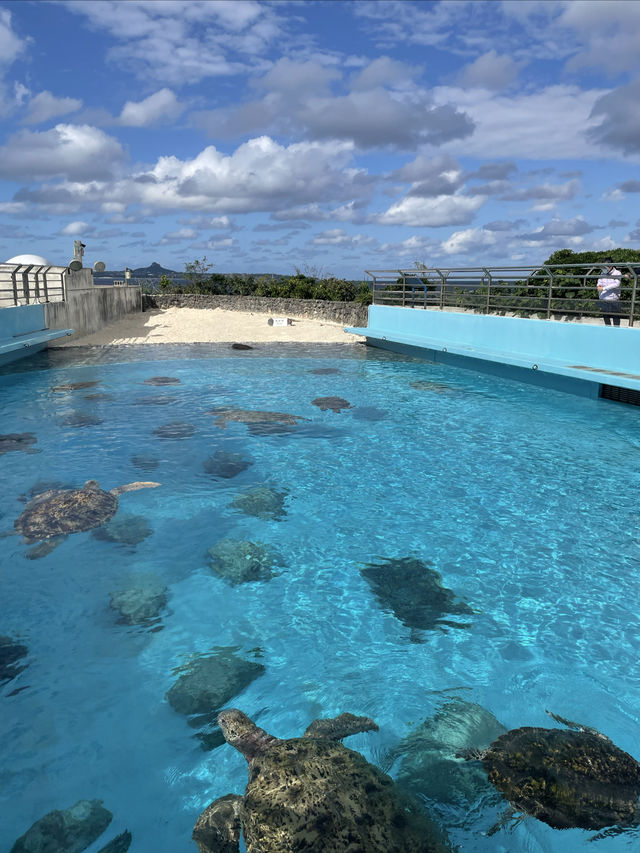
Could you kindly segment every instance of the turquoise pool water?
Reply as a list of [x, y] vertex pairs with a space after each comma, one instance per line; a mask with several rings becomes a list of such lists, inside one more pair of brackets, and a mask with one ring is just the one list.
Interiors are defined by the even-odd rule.
[[[213, 798], [245, 788], [247, 763], [227, 744], [204, 752], [195, 727], [165, 699], [181, 665], [223, 646], [265, 670], [230, 701], [279, 737], [297, 736], [314, 718], [348, 711], [374, 717], [381, 731], [352, 737], [345, 743], [398, 774], [387, 753], [453, 696], [487, 709], [506, 727], [554, 725], [544, 709], [597, 728], [639, 760], [640, 554], [640, 439], [637, 408], [580, 398], [355, 346], [269, 347], [235, 353], [223, 346], [53, 350], [0, 372], [1, 433], [34, 433], [37, 453], [9, 452], [0, 455], [0, 530], [9, 530], [25, 507], [24, 496], [40, 480], [75, 487], [94, 477], [106, 489], [137, 480], [157, 480], [162, 486], [121, 495], [118, 514], [143, 516], [153, 532], [134, 546], [95, 538], [90, 532], [76, 533], [40, 559], [26, 559], [27, 547], [17, 535], [0, 539], [0, 632], [29, 647], [23, 672], [0, 688], [0, 848], [5, 850], [42, 815], [84, 799], [102, 799], [115, 818], [92, 852], [127, 827], [133, 834], [132, 851], [166, 853], [197, 850], [189, 837], [198, 814]], [[461, 850], [505, 853], [569, 853], [591, 850], [589, 830], [557, 831], [532, 818], [489, 835], [502, 808], [481, 792], [466, 820], [445, 804], [438, 811]], [[429, 627], [411, 625], [417, 592], [394, 586], [396, 611], [361, 573], [367, 565], [405, 556], [425, 563], [472, 613], [446, 613]], [[278, 573], [269, 580], [232, 585], [211, 572], [206, 551], [224, 538], [264, 542], [280, 555]], [[140, 572], [166, 588], [168, 600], [156, 624], [120, 625], [109, 598]], [[229, 421], [223, 430], [209, 410], [232, 407], [289, 413], [309, 419], [280, 432]], [[285, 494], [282, 518], [259, 518], [241, 511], [231, 501], [258, 483]], [[253, 463], [234, 477], [215, 479], [202, 466], [217, 450], [240, 454]], [[598, 839], [600, 852], [638, 849], [637, 832]], [[176, 421], [192, 425], [186, 437], [163, 438], [152, 431]], [[323, 411], [311, 401], [329, 395], [346, 399], [352, 408]], [[153, 387], [144, 381], [158, 375], [179, 379], [181, 384]], [[85, 390], [53, 391], [58, 385], [97, 381]], [[151, 397], [174, 398], [146, 405]]]

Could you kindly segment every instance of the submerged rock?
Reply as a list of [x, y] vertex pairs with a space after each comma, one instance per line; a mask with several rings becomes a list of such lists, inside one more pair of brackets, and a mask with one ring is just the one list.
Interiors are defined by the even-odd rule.
[[276, 575], [275, 569], [281, 562], [276, 552], [264, 543], [239, 540], [228, 538], [220, 541], [208, 550], [209, 566], [215, 574], [226, 580], [233, 585], [257, 581], [267, 581]]
[[5, 636], [0, 636], [0, 685], [12, 680], [24, 670], [26, 666], [17, 663], [28, 655], [28, 647], [15, 641], [11, 637]]
[[110, 598], [110, 607], [119, 614], [118, 624], [148, 626], [159, 622], [161, 612], [166, 606], [168, 599], [168, 589], [157, 576], [150, 574], [139, 574], [131, 577], [129, 585], [122, 589], [111, 593]]
[[92, 531], [92, 536], [98, 540], [118, 543], [130, 546], [135, 546], [152, 534], [153, 530], [144, 516], [136, 515], [119, 514], [108, 522]]
[[161, 376], [154, 376], [144, 381], [144, 384], [148, 385], [159, 386], [176, 385], [181, 384], [181, 380], [177, 378], [173, 377]]
[[194, 425], [187, 422], [177, 421], [172, 421], [153, 430], [153, 435], [165, 439], [173, 439], [184, 438], [192, 436], [196, 430]]
[[252, 488], [235, 496], [232, 502], [232, 506], [249, 515], [268, 520], [279, 520], [287, 514], [284, 505], [284, 501], [288, 493], [286, 490], [279, 490], [263, 484]]
[[[471, 626], [467, 623], [454, 622], [444, 618], [447, 614], [470, 616], [474, 613], [473, 609], [465, 603], [457, 599], [453, 591], [443, 586], [440, 574], [423, 561], [410, 557], [388, 558], [379, 563], [368, 563], [361, 571], [362, 576], [367, 580], [377, 600], [384, 610], [390, 611], [408, 628], [426, 630], [441, 629], [445, 627], [466, 628]], [[413, 635], [412, 640], [419, 641], [417, 637]]]
[[329, 367], [325, 368], [318, 368], [307, 371], [312, 374], [319, 375], [326, 375], [339, 374], [341, 371], [337, 368], [332, 368]]
[[240, 453], [221, 450], [217, 450], [214, 454], [203, 462], [203, 467], [205, 472], [216, 478], [229, 479], [236, 476], [253, 464], [253, 460], [246, 457]]
[[37, 437], [32, 433], [28, 432], [19, 434], [16, 433], [0, 435], [0, 455], [10, 452], [24, 452], [31, 453], [40, 452], [32, 448], [33, 444], [37, 443]]
[[319, 407], [323, 411], [330, 410], [338, 413], [343, 409], [351, 408], [351, 404], [343, 398], [334, 396], [329, 396], [327, 397], [320, 397], [313, 400], [312, 404]]
[[9, 853], [81, 853], [101, 835], [112, 820], [113, 814], [103, 807], [101, 800], [81, 800], [68, 809], [51, 811], [34, 823], [26, 833], [16, 840]]
[[199, 656], [173, 672], [180, 676], [167, 693], [166, 698], [173, 709], [179, 713], [187, 715], [213, 715], [244, 689], [255, 679], [264, 673], [265, 667], [261, 664], [243, 659], [236, 654], [236, 648], [218, 648], [213, 654]]

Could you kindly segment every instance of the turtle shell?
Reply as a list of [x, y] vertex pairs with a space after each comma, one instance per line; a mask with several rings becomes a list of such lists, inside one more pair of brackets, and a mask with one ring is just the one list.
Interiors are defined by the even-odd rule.
[[334, 741], [306, 737], [279, 741], [252, 759], [249, 768], [249, 777], [241, 812], [243, 833], [249, 853], [292, 853], [299, 850], [318, 851], [366, 851], [370, 853], [444, 853], [451, 850], [437, 826], [424, 812], [411, 810], [399, 795], [392, 779], [370, 763], [361, 755]]
[[15, 529], [24, 536], [27, 544], [54, 537], [89, 530], [104, 524], [116, 513], [118, 505], [117, 496], [102, 490], [96, 484], [79, 489], [50, 491], [39, 495], [28, 503], [22, 514], [14, 522]]
[[494, 741], [482, 760], [490, 780], [515, 808], [540, 820], [557, 829], [580, 828], [595, 830], [613, 826], [630, 826], [639, 822], [638, 801], [640, 794], [640, 763], [603, 736], [591, 731], [577, 731], [531, 727], [522, 727], [503, 734]]

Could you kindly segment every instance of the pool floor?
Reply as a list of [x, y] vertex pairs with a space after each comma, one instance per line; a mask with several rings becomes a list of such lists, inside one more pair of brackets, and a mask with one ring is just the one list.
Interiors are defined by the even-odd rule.
[[[93, 478], [106, 490], [139, 480], [161, 484], [119, 495], [117, 513], [107, 527], [72, 534], [42, 557], [17, 534], [0, 538], [0, 634], [29, 649], [0, 691], [0, 847], [7, 850], [41, 816], [83, 800], [101, 800], [114, 817], [107, 830], [86, 849], [93, 853], [126, 829], [133, 834], [132, 851], [195, 852], [191, 834], [197, 816], [216, 797], [243, 791], [248, 777], [244, 757], [220, 740], [211, 707], [178, 706], [171, 688], [205, 661], [218, 661], [224, 672], [216, 686], [226, 707], [238, 707], [269, 732], [283, 738], [299, 736], [314, 719], [346, 712], [373, 717], [380, 731], [356, 734], [345, 742], [412, 790], [442, 823], [462, 852], [567, 853], [591, 850], [589, 829], [555, 830], [533, 817], [490, 833], [508, 805], [473, 767], [452, 755], [459, 744], [479, 747], [483, 733], [525, 726], [558, 727], [545, 710], [596, 728], [639, 760], [640, 579], [640, 438], [637, 407], [586, 399], [358, 346], [266, 346], [235, 354], [222, 345], [51, 350], [0, 372], [1, 433], [35, 437], [0, 455], [0, 532], [10, 533], [32, 497], [46, 489], [77, 489]], [[632, 850], [640, 841], [635, 829], [597, 840], [601, 853]], [[256, 545], [259, 566], [245, 577], [242, 559], [224, 560], [237, 541]], [[451, 774], [441, 794], [430, 785], [437, 773]], [[148, 609], [131, 617], [131, 589]], [[296, 417], [250, 420], [255, 411]]]

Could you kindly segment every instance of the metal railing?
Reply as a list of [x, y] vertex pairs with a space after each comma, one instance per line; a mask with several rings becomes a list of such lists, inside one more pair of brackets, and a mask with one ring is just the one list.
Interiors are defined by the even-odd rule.
[[64, 301], [64, 275], [67, 271], [66, 267], [48, 265], [44, 266], [25, 264], [5, 264], [0, 264], [0, 308], [59, 301]]
[[[596, 280], [605, 274], [601, 262], [592, 266], [581, 264], [545, 265], [530, 267], [407, 268], [364, 271], [372, 280], [373, 304], [402, 306], [415, 308], [456, 309], [492, 314], [513, 314], [517, 316], [535, 316], [548, 319], [575, 319], [581, 317], [599, 317], [601, 313]], [[616, 268], [622, 273], [621, 296], [618, 306], [619, 316], [627, 319], [630, 327], [640, 318], [640, 307], [637, 302], [637, 282], [640, 265], [616, 263]]]

